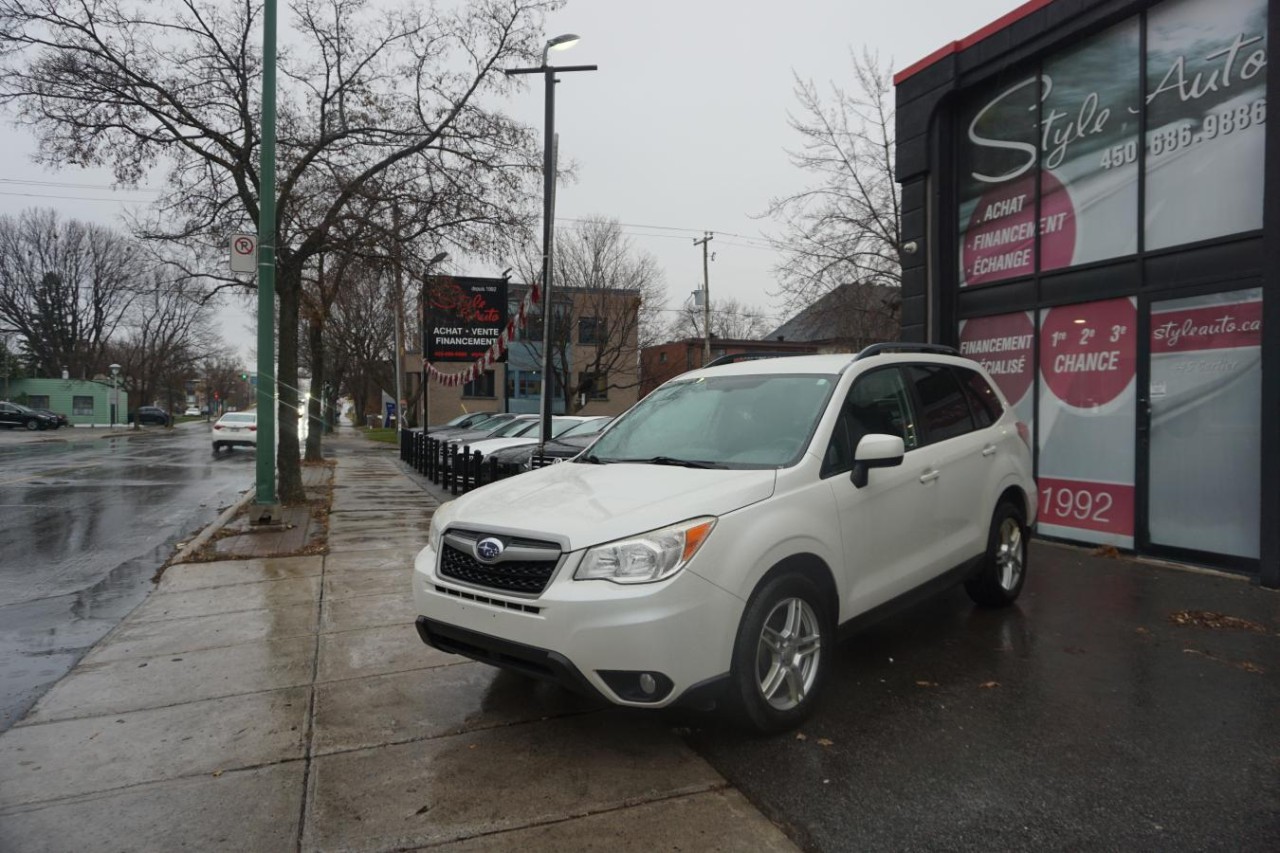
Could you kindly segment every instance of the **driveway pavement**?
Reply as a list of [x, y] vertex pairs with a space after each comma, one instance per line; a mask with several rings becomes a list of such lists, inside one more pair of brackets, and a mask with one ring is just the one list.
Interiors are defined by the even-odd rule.
[[793, 850], [791, 842], [657, 716], [601, 708], [556, 689], [424, 647], [414, 629], [409, 579], [412, 556], [422, 544], [436, 501], [400, 471], [392, 450], [349, 443], [338, 453], [328, 555], [185, 564], [169, 568], [157, 589], [0, 740], [0, 850], [389, 850], [427, 847], [443, 850]]

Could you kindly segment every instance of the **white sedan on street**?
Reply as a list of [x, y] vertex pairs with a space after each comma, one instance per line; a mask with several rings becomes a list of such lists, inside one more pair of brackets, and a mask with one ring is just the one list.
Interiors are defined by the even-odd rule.
[[247, 412], [232, 412], [224, 414], [213, 426], [213, 437], [212, 446], [215, 454], [225, 447], [244, 446], [257, 448], [257, 411]]

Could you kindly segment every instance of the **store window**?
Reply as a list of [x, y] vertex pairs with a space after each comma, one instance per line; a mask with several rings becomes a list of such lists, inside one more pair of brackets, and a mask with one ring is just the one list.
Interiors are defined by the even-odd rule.
[[1147, 129], [1146, 140], [1146, 249], [1158, 249], [1262, 228], [1265, 125], [1266, 116], [1267, 0], [1167, 0], [1148, 12], [1146, 74]]
[[598, 344], [603, 340], [604, 334], [604, 325], [602, 321], [595, 317], [584, 317], [579, 320], [579, 330], [578, 343], [585, 345]]
[[496, 396], [495, 391], [495, 375], [493, 370], [485, 370], [481, 376], [463, 385], [463, 397], [471, 397], [492, 398]]
[[92, 416], [94, 413], [94, 398], [91, 396], [85, 396], [75, 395], [72, 401], [72, 414], [76, 416]]
[[1150, 424], [1148, 527], [1152, 544], [1255, 559], [1259, 556], [1261, 425], [1261, 381], [1262, 289], [1256, 289], [1154, 302], [1151, 307]]
[[1050, 308], [1042, 313], [1039, 344], [1040, 364], [1038, 485], [1040, 492], [1040, 532], [1048, 535], [1131, 548], [1134, 542], [1135, 425], [1136, 409], [1136, 307], [1133, 299], [1124, 298]]
[[579, 375], [579, 387], [589, 400], [608, 400], [608, 380], [607, 373], [602, 372], [598, 373], [582, 372]]
[[1040, 270], [1047, 271], [1137, 253], [1140, 85], [1140, 23], [1136, 17], [1047, 60], [1042, 67], [1040, 217]]
[[986, 87], [962, 114], [960, 126], [959, 191], [960, 287], [985, 284], [1032, 274], [1036, 271], [1035, 242], [1037, 140], [1037, 77], [1031, 73]]

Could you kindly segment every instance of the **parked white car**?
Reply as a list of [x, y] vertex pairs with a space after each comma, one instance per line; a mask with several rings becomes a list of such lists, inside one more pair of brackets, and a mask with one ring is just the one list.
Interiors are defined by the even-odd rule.
[[212, 446], [215, 454], [225, 447], [229, 448], [237, 446], [257, 447], [257, 411], [230, 412], [223, 415], [212, 425], [213, 437]]
[[198, 407], [190, 406], [185, 409], [184, 414], [185, 417], [199, 417], [202, 413]]
[[620, 705], [647, 707], [716, 702], [756, 731], [776, 731], [796, 725], [811, 711], [827, 676], [838, 629], [850, 627], [942, 586], [962, 582], [976, 603], [1005, 606], [1017, 599], [1025, 578], [1028, 530], [1037, 512], [1028, 435], [981, 366], [942, 347], [878, 345], [856, 355], [820, 355], [749, 361], [686, 373], [662, 385], [611, 425], [591, 447], [573, 460], [480, 488], [443, 505], [432, 519], [428, 544], [417, 556], [412, 580], [421, 638], [435, 648], [548, 678]]
[[[541, 432], [541, 419], [533, 415], [531, 420], [517, 421], [518, 427], [507, 430], [504, 436], [500, 430], [496, 437], [473, 442], [468, 445], [471, 452], [479, 451], [484, 457], [497, 450], [535, 443], [539, 440]], [[554, 438], [590, 419], [576, 416], [552, 416], [551, 433]]]

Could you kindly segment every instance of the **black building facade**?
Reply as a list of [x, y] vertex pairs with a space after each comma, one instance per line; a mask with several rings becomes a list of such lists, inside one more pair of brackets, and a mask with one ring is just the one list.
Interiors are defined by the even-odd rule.
[[985, 364], [1034, 435], [1041, 535], [1244, 572], [1267, 586], [1280, 587], [1280, 145], [1267, 116], [1267, 98], [1278, 85], [1267, 61], [1279, 14], [1270, 0], [1032, 0], [984, 29], [944, 48], [897, 74], [897, 175], [903, 191], [904, 264], [902, 309], [903, 339], [948, 343]]

